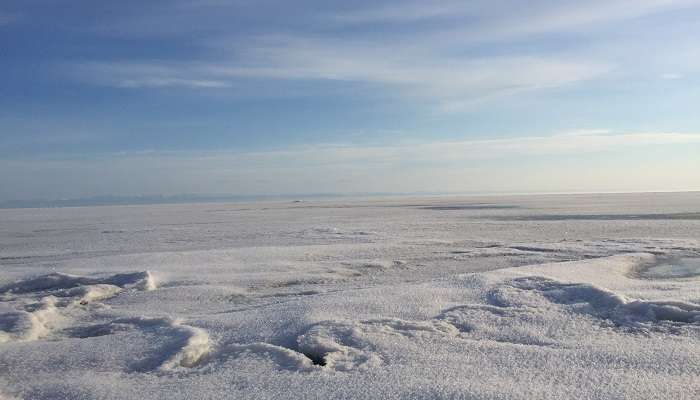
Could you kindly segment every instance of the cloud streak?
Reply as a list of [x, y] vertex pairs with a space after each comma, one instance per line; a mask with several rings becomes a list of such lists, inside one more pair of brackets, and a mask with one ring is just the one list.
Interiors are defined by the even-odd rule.
[[477, 18], [476, 26], [459, 27], [438, 32], [430, 40], [456, 38], [472, 41], [497, 41], [515, 38], [521, 39], [530, 35], [579, 32], [590, 33], [586, 30], [603, 25], [642, 18], [653, 14], [699, 6], [695, 0], [596, 0], [587, 2], [573, 1], [560, 1], [555, 3], [544, 1], [524, 2], [501, 2], [491, 8], [484, 6], [479, 10], [487, 10]]
[[400, 90], [405, 94], [441, 100], [461, 99], [476, 100], [496, 95], [520, 91], [563, 86], [594, 78], [611, 70], [611, 65], [573, 60], [530, 57], [504, 57], [467, 60], [433, 60], [417, 63], [401, 58], [381, 58], [372, 54], [356, 52], [346, 52], [341, 49], [318, 46], [307, 46], [287, 43], [257, 47], [247, 66], [238, 66], [225, 63], [176, 63], [162, 64], [131, 62], [90, 62], [70, 65], [75, 78], [98, 84], [123, 88], [143, 88], [176, 87], [199, 89], [223, 88], [231, 86], [239, 79], [253, 78], [258, 79], [344, 81], [387, 86]]
[[552, 155], [556, 156], [579, 155], [593, 152], [610, 151], [646, 146], [689, 144], [700, 144], [700, 133], [621, 133], [617, 134], [604, 130], [586, 130], [563, 133], [551, 136], [537, 136], [509, 138], [451, 141], [442, 141], [392, 145], [368, 145], [364, 146], [336, 144], [314, 145], [285, 150], [243, 153], [212, 152], [202, 153], [198, 157], [227, 160], [241, 166], [265, 166], [279, 163], [283, 165], [300, 164], [317, 166], [351, 164], [357, 165], [382, 164], [405, 164], [428, 163], [435, 164], [487, 160], [510, 159], [520, 156], [541, 156]]

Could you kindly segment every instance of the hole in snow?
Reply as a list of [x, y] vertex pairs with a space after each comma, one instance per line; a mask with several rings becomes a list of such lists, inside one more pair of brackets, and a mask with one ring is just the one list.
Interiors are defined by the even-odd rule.
[[326, 366], [326, 362], [325, 358], [326, 354], [321, 354], [301, 353], [305, 356], [310, 359], [313, 364], [315, 365], [322, 366]]

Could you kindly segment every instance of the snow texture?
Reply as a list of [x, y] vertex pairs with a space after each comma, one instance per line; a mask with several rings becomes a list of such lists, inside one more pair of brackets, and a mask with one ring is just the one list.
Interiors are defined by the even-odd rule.
[[700, 395], [700, 219], [683, 217], [700, 213], [700, 193], [666, 194], [413, 198], [287, 202], [0, 210], [0, 399], [276, 399], [280, 398], [553, 399], [697, 399]]

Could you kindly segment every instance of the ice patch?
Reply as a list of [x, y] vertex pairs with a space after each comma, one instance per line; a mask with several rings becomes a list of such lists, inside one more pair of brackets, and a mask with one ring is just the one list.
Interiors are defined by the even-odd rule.
[[688, 278], [700, 276], [700, 259], [696, 258], [679, 258], [675, 259], [662, 259], [655, 264], [641, 270], [638, 275], [643, 278], [656, 279], [673, 279]]

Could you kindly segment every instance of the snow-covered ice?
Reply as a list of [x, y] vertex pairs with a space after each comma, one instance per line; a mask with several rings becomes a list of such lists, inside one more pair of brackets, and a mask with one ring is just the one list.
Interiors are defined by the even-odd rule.
[[336, 398], [593, 399], [698, 399], [700, 390], [700, 193], [345, 199], [311, 201], [0, 210], [0, 399], [222, 399]]

